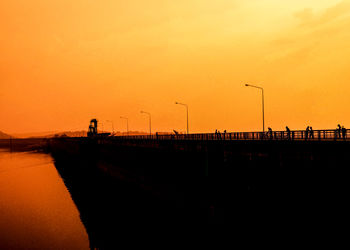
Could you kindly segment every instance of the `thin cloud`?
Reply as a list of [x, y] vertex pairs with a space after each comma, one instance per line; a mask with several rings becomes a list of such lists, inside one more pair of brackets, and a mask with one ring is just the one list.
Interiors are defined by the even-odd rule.
[[[294, 16], [298, 22], [294, 27], [279, 35], [279, 37], [270, 42], [271, 50], [267, 59], [269, 61], [297, 64], [302, 64], [309, 61], [314, 57], [318, 55], [320, 51], [328, 50], [328, 55], [348, 43], [345, 39], [349, 40], [350, 31], [348, 28], [350, 25], [350, 1], [347, 0], [327, 9], [320, 14], [314, 13], [313, 9], [304, 9], [303, 11], [295, 13]], [[344, 39], [339, 39], [340, 37], [344, 37]]]
[[298, 12], [294, 13], [294, 17], [300, 22], [301, 26], [311, 27], [315, 28], [319, 26], [325, 25], [345, 17], [348, 17], [350, 14], [350, 2], [349, 0], [345, 0], [327, 9], [326, 10], [319, 14], [315, 14], [313, 10], [314, 9], [308, 8]]

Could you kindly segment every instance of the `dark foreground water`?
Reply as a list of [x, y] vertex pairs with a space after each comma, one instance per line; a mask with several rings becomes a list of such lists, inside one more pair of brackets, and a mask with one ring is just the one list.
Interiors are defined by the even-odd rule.
[[29, 153], [11, 153], [4, 151], [0, 151], [0, 249], [89, 249], [88, 235], [80, 219], [78, 210], [73, 202], [69, 193], [56, 169], [50, 156], [45, 154]]

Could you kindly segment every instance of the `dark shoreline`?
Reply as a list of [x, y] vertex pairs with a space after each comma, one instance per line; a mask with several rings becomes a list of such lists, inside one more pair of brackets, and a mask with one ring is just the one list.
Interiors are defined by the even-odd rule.
[[10, 139], [0, 139], [0, 148], [7, 149], [11, 152], [37, 152], [48, 153], [48, 139], [46, 138], [12, 138]]

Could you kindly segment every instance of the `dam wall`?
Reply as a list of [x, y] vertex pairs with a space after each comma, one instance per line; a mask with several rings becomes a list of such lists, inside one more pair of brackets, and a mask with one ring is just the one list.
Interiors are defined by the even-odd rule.
[[[237, 221], [243, 217], [242, 213], [247, 214], [251, 224], [263, 218], [280, 221], [310, 216], [316, 218], [321, 213], [337, 210], [339, 215], [350, 207], [344, 203], [349, 191], [350, 141], [269, 141], [189, 140], [150, 140], [107, 138], [58, 138], [50, 141], [49, 148], [56, 162], [56, 166], [74, 194], [73, 198], [77, 204], [90, 204], [82, 207], [83, 212], [99, 211], [102, 215], [101, 207], [108, 207], [123, 214], [122, 221], [142, 221], [146, 223], [165, 222], [172, 224], [203, 224], [214, 223], [225, 224]], [[247, 177], [248, 187], [247, 197], [242, 197], [243, 179]], [[119, 197], [120, 202], [116, 208], [113, 201]], [[91, 204], [106, 204], [101, 206], [91, 208]], [[111, 215], [105, 220], [114, 221]], [[81, 197], [85, 197], [85, 202], [81, 202]]]

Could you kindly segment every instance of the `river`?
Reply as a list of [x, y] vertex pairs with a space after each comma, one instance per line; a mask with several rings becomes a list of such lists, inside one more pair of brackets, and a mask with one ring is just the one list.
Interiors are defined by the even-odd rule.
[[89, 249], [89, 242], [87, 233], [80, 219], [80, 215], [62, 179], [58, 173], [53, 163], [53, 159], [49, 155], [34, 153], [10, 153], [1, 149], [0, 154], [0, 249]]

